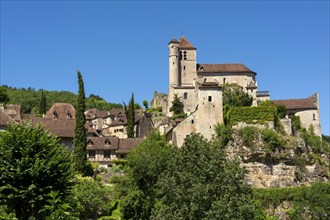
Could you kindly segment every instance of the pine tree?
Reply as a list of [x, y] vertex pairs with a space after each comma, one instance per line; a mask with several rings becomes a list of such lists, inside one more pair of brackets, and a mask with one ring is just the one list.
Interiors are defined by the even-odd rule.
[[183, 103], [182, 102], [178, 96], [176, 95], [178, 94], [174, 94], [174, 98], [172, 102], [172, 107], [171, 105], [170, 111], [174, 113], [174, 115], [179, 115], [184, 113], [183, 109], [184, 107]]
[[41, 96], [39, 102], [39, 114], [41, 114], [41, 115], [46, 113], [46, 98], [44, 93], [42, 89], [41, 91]]
[[134, 130], [135, 115], [134, 100], [134, 93], [132, 93], [132, 96], [127, 107], [125, 103], [124, 104], [125, 111], [127, 122], [127, 135], [129, 138], [133, 138], [135, 133]]
[[84, 113], [85, 109], [85, 98], [84, 85], [81, 73], [79, 71], [77, 72], [78, 78], [78, 83], [79, 87], [77, 100], [76, 111], [76, 122], [74, 136], [74, 143], [73, 154], [74, 166], [75, 170], [85, 176], [92, 175], [93, 171], [90, 166], [88, 166], [87, 156], [86, 151], [87, 141], [87, 137], [85, 127], [85, 117]]

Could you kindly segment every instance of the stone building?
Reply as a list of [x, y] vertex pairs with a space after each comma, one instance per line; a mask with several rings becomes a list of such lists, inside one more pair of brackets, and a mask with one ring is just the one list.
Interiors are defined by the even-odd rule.
[[298, 99], [276, 100], [272, 100], [273, 103], [277, 105], [281, 105], [285, 106], [287, 110], [287, 114], [289, 118], [293, 115], [298, 116], [299, 116], [302, 127], [307, 129], [311, 126], [312, 126], [316, 135], [321, 136], [322, 134], [321, 130], [320, 117], [320, 112], [319, 97], [317, 93], [315, 93], [315, 94], [307, 98], [303, 99]]
[[222, 88], [225, 83], [232, 84], [236, 84], [253, 97], [253, 105], [257, 105], [258, 100], [265, 100], [269, 99], [269, 92], [258, 92], [258, 88], [256, 78], [256, 73], [242, 64], [197, 64], [197, 54], [196, 49], [183, 35], [179, 41], [173, 39], [168, 43], [169, 53], [169, 89], [167, 103], [167, 116], [170, 117], [173, 115], [169, 110], [175, 95], [181, 98], [184, 106], [184, 112], [189, 116], [175, 127], [171, 129], [173, 143], [178, 146], [181, 146], [185, 137], [191, 133], [200, 133], [207, 138], [210, 139], [214, 133], [214, 125], [218, 123], [223, 123], [223, 107]]

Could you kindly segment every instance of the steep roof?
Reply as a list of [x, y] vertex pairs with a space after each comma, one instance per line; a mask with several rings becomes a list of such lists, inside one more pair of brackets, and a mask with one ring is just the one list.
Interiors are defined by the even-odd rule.
[[183, 36], [182, 35], [179, 41], [179, 48], [182, 49], [197, 49]]
[[41, 124], [42, 127], [49, 132], [59, 137], [74, 137], [75, 121], [75, 120], [63, 118], [59, 118], [55, 119], [51, 118], [42, 118], [34, 117], [36, 118], [32, 118], [32, 125]]
[[71, 104], [67, 103], [54, 103], [53, 105], [46, 114], [45, 117], [49, 118], [53, 118], [54, 117], [54, 113], [56, 113], [58, 117], [56, 118], [60, 118], [63, 119], [68, 118], [68, 113], [70, 113], [72, 119], [75, 119], [75, 112], [76, 112], [74, 108]]
[[176, 38], [172, 38], [170, 42], [167, 44], [174, 43], [179, 43], [179, 40], [178, 42]]
[[5, 107], [4, 112], [14, 120], [18, 122], [21, 121], [21, 105], [17, 105], [9, 104], [11, 105], [6, 105], [6, 109]]
[[245, 66], [246, 65], [240, 64], [197, 64], [196, 69], [198, 73], [252, 73], [256, 74], [256, 73]]
[[15, 122], [4, 110], [0, 108], [0, 125], [8, 126], [6, 125], [9, 123], [11, 123]]
[[127, 153], [134, 148], [143, 141], [144, 138], [129, 138], [125, 139], [120, 139], [119, 142], [119, 149], [115, 152], [118, 153]]
[[107, 150], [107, 149], [112, 150], [117, 150], [119, 147], [119, 138], [115, 137], [88, 137], [87, 140], [87, 149], [90, 150], [100, 149]]
[[303, 99], [296, 99], [278, 100], [272, 100], [273, 103], [277, 105], [283, 105], [285, 106], [287, 110], [300, 110], [317, 109], [316, 100], [317, 99], [313, 96]]
[[110, 115], [117, 116], [125, 116], [125, 112], [124, 109], [118, 108], [113, 108], [112, 110], [111, 108]]
[[110, 114], [110, 112], [102, 110], [100, 110], [96, 108], [91, 108], [93, 109], [90, 109], [86, 111], [85, 110], [85, 115], [87, 120], [90, 119], [100, 118], [104, 118]]

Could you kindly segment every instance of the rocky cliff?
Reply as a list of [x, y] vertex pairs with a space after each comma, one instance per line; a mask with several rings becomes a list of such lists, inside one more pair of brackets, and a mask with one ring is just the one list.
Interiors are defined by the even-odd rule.
[[296, 186], [309, 185], [317, 181], [328, 181], [329, 163], [329, 155], [323, 152], [315, 153], [311, 147], [300, 137], [282, 136], [282, 145], [274, 149], [269, 149], [269, 147], [265, 141], [261, 132], [250, 138], [250, 143], [242, 137], [240, 130], [233, 130], [232, 139], [227, 145], [227, 151], [230, 158], [238, 157], [245, 168], [247, 172], [246, 177], [247, 181], [254, 187], [260, 188], [271, 187], [291, 187]]

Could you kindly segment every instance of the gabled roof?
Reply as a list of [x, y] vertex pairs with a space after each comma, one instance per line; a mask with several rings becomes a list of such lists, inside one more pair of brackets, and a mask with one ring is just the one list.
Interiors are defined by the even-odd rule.
[[87, 140], [87, 149], [90, 150], [100, 149], [105, 150], [109, 149], [110, 150], [117, 150], [119, 147], [119, 138], [115, 137], [88, 137]]
[[4, 112], [14, 120], [18, 122], [21, 121], [21, 105], [17, 105], [9, 104], [11, 105], [6, 105], [6, 109], [5, 107]]
[[124, 109], [118, 108], [113, 108], [112, 110], [111, 108], [110, 115], [115, 116], [125, 116], [125, 112]]
[[91, 108], [93, 109], [90, 109], [84, 112], [87, 120], [90, 119], [100, 118], [104, 118], [110, 114], [110, 112], [102, 110], [100, 110], [96, 108]]
[[179, 41], [179, 48], [182, 49], [197, 49], [183, 36], [182, 35]]
[[60, 118], [63, 119], [68, 118], [68, 113], [70, 113], [72, 119], [75, 119], [75, 112], [76, 112], [73, 106], [69, 103], [54, 103], [53, 105], [46, 114], [45, 117], [48, 118], [54, 118], [55, 111], [58, 117], [56, 118]]
[[7, 126], [8, 123], [11, 123], [15, 122], [4, 110], [0, 108], [0, 126], [3, 125], [3, 126]]
[[176, 38], [172, 38], [170, 42], [167, 44], [175, 43], [179, 43], [179, 40], [178, 42]]
[[115, 152], [118, 153], [127, 153], [134, 148], [144, 140], [144, 138], [129, 138], [125, 139], [120, 139], [119, 142], [119, 149]]
[[317, 109], [317, 106], [315, 102], [317, 101], [315, 97], [316, 96], [312, 96], [304, 99], [296, 99], [278, 100], [272, 100], [273, 103], [277, 105], [281, 105], [285, 106], [287, 110], [304, 110], [313, 109]]
[[256, 74], [256, 73], [245, 66], [246, 65], [240, 64], [197, 64], [196, 69], [198, 73], [252, 73]]
[[36, 118], [32, 118], [32, 125], [41, 124], [42, 127], [49, 132], [59, 137], [69, 137], [73, 138], [74, 136], [75, 122], [75, 120], [63, 118], [59, 118], [55, 119], [51, 118], [45, 118], [34, 117]]

